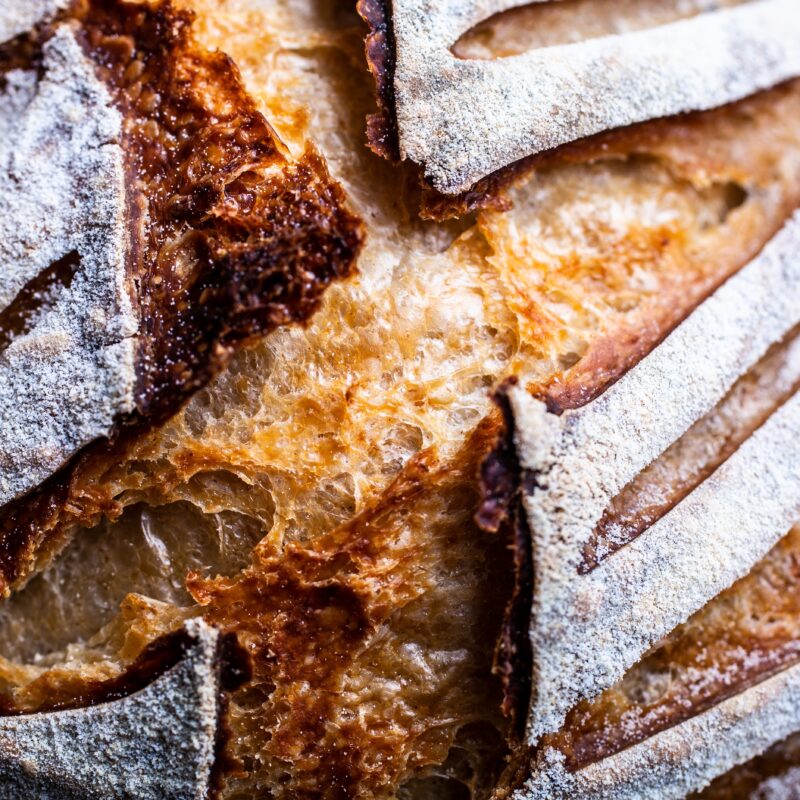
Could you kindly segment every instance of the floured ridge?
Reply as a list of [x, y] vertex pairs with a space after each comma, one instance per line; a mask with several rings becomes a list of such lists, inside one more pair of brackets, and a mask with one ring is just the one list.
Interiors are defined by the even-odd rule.
[[46, 288], [44, 305], [30, 313], [26, 329], [11, 337], [0, 354], [0, 506], [36, 486], [90, 441], [108, 434], [118, 416], [134, 411], [137, 316], [126, 273], [130, 236], [125, 220], [127, 204], [121, 116], [70, 27], [61, 26], [43, 46], [40, 79], [34, 70], [12, 70], [0, 99], [0, 259], [3, 275], [0, 285], [0, 309], [12, 306], [16, 297], [51, 265], [74, 253], [78, 262], [69, 286]]
[[[602, 695], [595, 710], [591, 699], [621, 679], [652, 645], [748, 571], [774, 546], [800, 514], [800, 472], [796, 469], [793, 444], [800, 429], [800, 408], [792, 337], [780, 344], [800, 319], [796, 296], [800, 219], [796, 214], [755, 260], [708, 299], [652, 353], [591, 404], [557, 417], [520, 387], [508, 392], [514, 416], [514, 441], [522, 470], [523, 504], [533, 541], [534, 598], [530, 632], [534, 659], [529, 741], [533, 745], [562, 727], [568, 710], [583, 701], [556, 737], [546, 737], [535, 758], [533, 775], [518, 797], [680, 797], [797, 728], [798, 685], [791, 670], [761, 685], [758, 681], [786, 663], [785, 658], [760, 660], [755, 647], [742, 644], [752, 661], [747, 669], [730, 663], [728, 677], [705, 697], [682, 702], [697, 715], [668, 731], [658, 728], [682, 722], [681, 716], [645, 724], [637, 736], [632, 719], [614, 729]], [[727, 404], [738, 404], [740, 421], [746, 425], [746, 378], [736, 379], [757, 363], [753, 381], [777, 359], [779, 366], [768, 387], [775, 400], [737, 442], [736, 428], [725, 422]], [[636, 508], [636, 488], [646, 493], [651, 480], [650, 493], [667, 498], [644, 525], [617, 542], [608, 526], [599, 540], [597, 525], [606, 520], [611, 499]], [[694, 469], [693, 449], [713, 459], [684, 490], [672, 485]], [[764, 401], [757, 390], [750, 399], [754, 412]], [[575, 740], [571, 732], [577, 724], [590, 727]], [[724, 698], [755, 683], [755, 687], [736, 697]], [[680, 379], [675, 380], [674, 363], [682, 363]], [[735, 625], [719, 634], [732, 637]], [[797, 657], [790, 648], [788, 663]]]
[[[657, 639], [748, 569], [790, 527], [799, 509], [790, 433], [798, 423], [797, 400], [789, 399], [716, 473], [649, 529], [591, 573], [580, 575], [582, 555], [610, 499], [725, 395], [738, 377], [754, 364], [800, 320], [800, 305], [793, 289], [800, 275], [795, 255], [800, 247], [800, 217], [795, 216], [755, 260], [711, 297], [656, 350], [597, 400], [583, 408], [557, 417], [519, 388], [510, 394], [515, 416], [517, 450], [531, 490], [523, 499], [534, 537], [536, 586], [534, 596], [532, 639], [536, 656], [533, 706], [529, 736], [532, 742], [559, 726], [568, 707], [614, 682]], [[674, 381], [673, 364], [683, 362], [682, 380]], [[762, 496], [764, 504], [749, 501]], [[564, 664], [580, 665], [566, 671]]]
[[51, 18], [71, 5], [72, 0], [29, 0], [25, 2], [6, 2], [0, 9], [0, 45], [16, 37], [27, 33], [35, 26]]
[[800, 23], [793, 0], [758, 0], [645, 29], [548, 47], [493, 61], [463, 61], [449, 49], [472, 26], [498, 12], [520, 5], [516, 0], [475, 2], [453, 0], [430, 7], [424, 0], [398, 0], [383, 23], [367, 3], [365, 14], [377, 38], [385, 25], [392, 30], [382, 53], [374, 37], [368, 50], [390, 121], [382, 127], [373, 145], [386, 154], [386, 131], [396, 125], [396, 155], [420, 165], [433, 188], [446, 195], [458, 195], [476, 188], [476, 184], [517, 161], [600, 132], [674, 114], [717, 107], [799, 74], [800, 57], [794, 44], [800, 34]]
[[[142, 661], [141, 669], [162, 661], [152, 683], [132, 692], [120, 680], [117, 687], [89, 687], [89, 696], [80, 698], [81, 708], [64, 707], [33, 715], [0, 716], [0, 799], [15, 800], [22, 797], [99, 799], [111, 796], [127, 800], [163, 800], [167, 798], [205, 798], [210, 792], [219, 731], [223, 657], [219, 633], [200, 620], [190, 620], [181, 636], [153, 648], [153, 653]], [[159, 658], [158, 646], [167, 651]]]

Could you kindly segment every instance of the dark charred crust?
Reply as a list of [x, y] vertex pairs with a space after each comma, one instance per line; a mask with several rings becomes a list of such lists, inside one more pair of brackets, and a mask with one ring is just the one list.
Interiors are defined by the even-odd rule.
[[476, 521], [479, 527], [487, 532], [496, 533], [509, 521], [513, 504], [518, 494], [520, 483], [520, 468], [513, 440], [513, 418], [505, 393], [508, 388], [519, 383], [515, 377], [504, 382], [493, 399], [502, 412], [504, 426], [499, 433], [494, 447], [481, 463], [479, 477], [481, 493], [481, 500], [476, 516]]
[[481, 502], [476, 517], [476, 522], [482, 529], [494, 534], [500, 533], [508, 542], [514, 558], [514, 588], [507, 605], [495, 655], [494, 671], [500, 678], [504, 689], [503, 713], [510, 719], [512, 735], [520, 741], [523, 737], [531, 697], [533, 660], [529, 632], [529, 628], [533, 585], [532, 540], [521, 501], [522, 473], [514, 444], [514, 420], [507, 396], [507, 389], [517, 382], [511, 378], [495, 393], [494, 400], [502, 412], [504, 425], [493, 451], [485, 458], [480, 467]]
[[310, 151], [296, 165], [286, 162], [274, 132], [246, 93], [236, 67], [226, 55], [200, 50], [190, 37], [192, 13], [177, 10], [167, 1], [148, 7], [107, 0], [93, 3], [82, 22], [86, 49], [99, 68], [125, 118], [124, 148], [131, 185], [130, 202], [132, 221], [138, 231], [132, 256], [131, 280], [136, 289], [143, 319], [137, 404], [140, 416], [153, 420], [165, 419], [225, 364], [236, 345], [281, 325], [306, 320], [315, 310], [327, 285], [350, 274], [361, 240], [360, 221], [346, 209], [343, 192], [329, 177], [321, 160]]
[[[90, 524], [119, 512], [110, 497], [72, 491], [74, 467], [92, 460], [102, 461], [122, 452], [126, 440], [170, 416], [223, 367], [237, 348], [281, 325], [308, 320], [318, 306], [327, 285], [352, 273], [362, 239], [361, 221], [347, 209], [343, 189], [331, 179], [321, 158], [309, 151], [297, 162], [288, 161], [274, 132], [245, 91], [237, 69], [226, 55], [202, 50], [191, 38], [192, 13], [175, 9], [169, 0], [144, 4], [110, 0], [77, 3], [73, 10], [82, 42], [123, 114], [131, 247], [128, 269], [130, 291], [141, 318], [137, 367], [136, 412], [120, 423], [111, 440], [91, 445], [58, 474], [31, 493], [0, 508], [0, 592], [5, 593], [58, 548], [61, 532], [70, 524]], [[0, 320], [1, 338], [19, 331], [44, 290], [68, 283], [75, 262], [71, 256], [29, 284]], [[9, 65], [39, 50], [33, 34], [4, 48]]]
[[395, 162], [400, 160], [399, 140], [395, 116], [394, 82], [395, 60], [395, 46], [388, 0], [358, 0], [357, 10], [369, 27], [369, 32], [365, 41], [365, 49], [368, 66], [375, 81], [378, 110], [367, 118], [367, 140], [369, 148], [378, 155]]

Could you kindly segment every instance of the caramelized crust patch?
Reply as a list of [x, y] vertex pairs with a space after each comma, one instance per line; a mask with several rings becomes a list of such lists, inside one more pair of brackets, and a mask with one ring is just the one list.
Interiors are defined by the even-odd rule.
[[[304, 321], [314, 312], [327, 285], [350, 274], [362, 239], [360, 220], [346, 208], [343, 190], [331, 179], [321, 158], [309, 149], [297, 162], [287, 158], [276, 136], [243, 87], [236, 67], [225, 54], [201, 49], [191, 35], [192, 13], [176, 9], [169, 0], [145, 4], [111, 0], [82, 3], [75, 13], [82, 43], [124, 116], [123, 145], [128, 176], [129, 229], [131, 246], [127, 280], [140, 317], [137, 364], [136, 413], [123, 422], [139, 429], [164, 420], [223, 368], [237, 347], [284, 324]], [[69, 468], [29, 496], [9, 504], [0, 515], [0, 586], [4, 592], [57, 549], [60, 542], [45, 542], [58, 517], [91, 525], [98, 515], [111, 511], [105, 500], [67, 503]], [[3, 314], [2, 337], [24, 329], [25, 321], [54, 281], [69, 279], [70, 260], [37, 278]], [[4, 52], [28, 54], [28, 39]], [[90, 448], [102, 458], [106, 445]]]
[[360, 241], [360, 222], [344, 208], [343, 191], [330, 179], [320, 158], [309, 151], [297, 164], [286, 160], [274, 133], [243, 88], [235, 65], [225, 54], [206, 51], [194, 44], [190, 31], [192, 13], [175, 10], [169, 1], [147, 6], [100, 0], [91, 4], [82, 22], [86, 48], [112, 90], [125, 119], [125, 149], [131, 185], [131, 213], [137, 230], [130, 276], [138, 291], [142, 321], [138, 408], [149, 419], [163, 418], [222, 367], [236, 343], [284, 324], [305, 319], [316, 309], [322, 292], [331, 281], [349, 275]]
[[[255, 679], [240, 693], [232, 696], [230, 721], [241, 742], [247, 742], [252, 726], [270, 730], [268, 739], [260, 739], [259, 759], [267, 786], [288, 770], [295, 795], [325, 798], [367, 796], [383, 797], [415, 769], [444, 762], [455, 734], [454, 721], [442, 718], [436, 684], [418, 671], [413, 654], [415, 643], [398, 649], [403, 626], [416, 626], [415, 614], [448, 614], [447, 609], [414, 610], [423, 601], [434, 571], [443, 567], [419, 560], [421, 551], [434, 557], [440, 547], [438, 521], [444, 506], [461, 506], [468, 516], [477, 500], [463, 484], [496, 431], [486, 426], [468, 442], [454, 465], [440, 468], [432, 452], [423, 452], [409, 464], [378, 501], [348, 523], [308, 544], [293, 543], [276, 550], [265, 542], [257, 549], [253, 566], [234, 579], [190, 577], [189, 586], [211, 624], [236, 634], [253, 658]], [[469, 625], [487, 625], [488, 642], [496, 635], [494, 612], [484, 620], [469, 620]], [[418, 536], [408, 524], [413, 519], [428, 519], [430, 528]], [[403, 683], [411, 698], [397, 697], [386, 681]], [[448, 683], [446, 693], [460, 690]], [[504, 603], [501, 591], [494, 606]], [[487, 684], [487, 698], [496, 692]], [[501, 549], [486, 543], [491, 552]]]

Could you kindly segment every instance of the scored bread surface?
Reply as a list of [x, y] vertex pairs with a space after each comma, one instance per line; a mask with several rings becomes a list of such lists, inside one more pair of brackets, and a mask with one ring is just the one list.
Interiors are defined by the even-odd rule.
[[[242, 352], [172, 420], [111, 451], [82, 458], [65, 491], [68, 499], [45, 523], [65, 548], [0, 607], [0, 682], [18, 704], [34, 711], [53, 684], [121, 672], [150, 641], [196, 612], [239, 636], [254, 654], [253, 677], [229, 698], [230, 755], [240, 760], [223, 783], [223, 797], [334, 795], [342, 788], [354, 797], [490, 796], [507, 753], [500, 683], [491, 675], [491, 645], [499, 631], [511, 569], [504, 539], [480, 532], [471, 519], [478, 503], [477, 468], [500, 427], [487, 396], [492, 384], [512, 374], [566, 402], [575, 384], [592, 393], [624, 371], [695, 306], [731, 274], [753, 259], [784, 224], [800, 201], [800, 88], [792, 83], [706, 115], [646, 124], [527, 177], [510, 192], [514, 208], [440, 225], [418, 220], [417, 176], [372, 156], [363, 145], [364, 120], [375, 104], [363, 59], [363, 31], [352, 7], [306, 0], [197, 0], [194, 30], [203, 45], [228, 52], [240, 68], [247, 88], [294, 158], [311, 145], [320, 151], [368, 229], [356, 276], [331, 287], [307, 326], [275, 331]], [[86, 581], [89, 563], [98, 578]]]

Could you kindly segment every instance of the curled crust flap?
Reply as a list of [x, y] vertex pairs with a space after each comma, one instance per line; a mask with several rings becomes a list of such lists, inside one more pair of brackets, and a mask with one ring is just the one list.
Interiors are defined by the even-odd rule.
[[713, 778], [759, 754], [800, 727], [800, 666], [795, 666], [721, 703], [708, 711], [577, 772], [570, 772], [564, 767], [563, 755], [554, 749], [545, 749], [535, 759], [532, 777], [512, 795], [513, 800], [673, 800], [677, 800], [709, 784]]
[[[794, 44], [800, 35], [800, 21], [792, 0], [763, 0], [703, 14], [650, 29], [539, 49], [517, 56], [487, 61], [461, 60], [449, 48], [473, 25], [493, 14], [520, 5], [519, 0], [488, 0], [468, 3], [460, 0], [431, 4], [423, 0], [397, 0], [392, 5], [392, 25], [386, 26], [385, 15], [373, 13], [378, 0], [363, 0], [361, 12], [372, 28], [366, 49], [378, 87], [381, 126], [370, 123], [370, 141], [377, 152], [410, 160], [420, 166], [434, 190], [451, 201], [428, 199], [431, 214], [448, 216], [482, 205], [516, 175], [507, 169], [521, 160], [604, 131], [681, 113], [716, 108], [800, 74], [800, 55]], [[383, 146], [385, 131], [397, 130], [397, 152]]]

